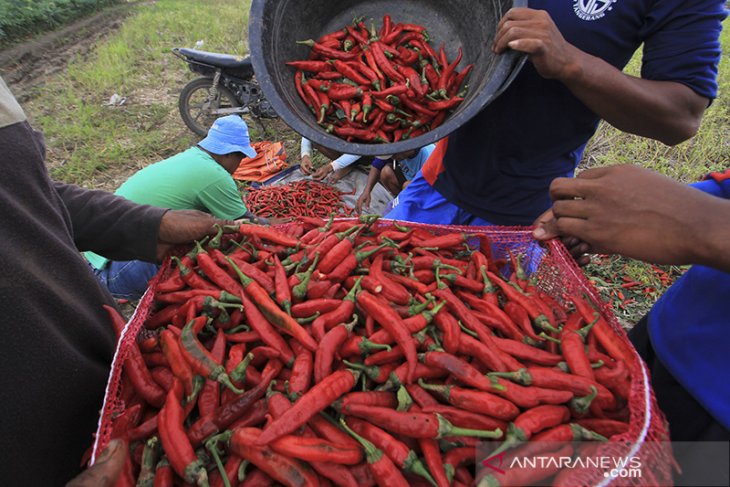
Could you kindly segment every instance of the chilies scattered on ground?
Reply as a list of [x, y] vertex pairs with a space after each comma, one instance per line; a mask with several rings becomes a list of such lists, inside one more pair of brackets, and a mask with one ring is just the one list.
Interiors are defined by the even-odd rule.
[[435, 51], [424, 26], [393, 22], [387, 14], [378, 30], [373, 22], [368, 27], [362, 19], [354, 19], [352, 23], [339, 30], [323, 36], [316, 41], [312, 39], [297, 42], [311, 48], [309, 59], [287, 62], [296, 71], [294, 79], [297, 91], [320, 125], [327, 131], [345, 140], [370, 143], [389, 143], [416, 137], [436, 128], [464, 99], [467, 86], [461, 87], [474, 65], [466, 65], [460, 72], [456, 69], [462, 61], [462, 49], [451, 62], [447, 58], [443, 44]]
[[[519, 255], [496, 260], [486, 236], [456, 233], [436, 234], [422, 227], [378, 222], [377, 216], [365, 215], [356, 220], [326, 220], [304, 217], [279, 229], [249, 225], [223, 229], [206, 244], [201, 242], [182, 259], [174, 259], [156, 287], [154, 307], [141, 339], [128, 341], [119, 396], [120, 412], [111, 425], [112, 436], [127, 439], [131, 453], [124, 478], [140, 485], [239, 485], [242, 481], [296, 485], [467, 485], [474, 480], [475, 446], [492, 439], [494, 453], [518, 454], [521, 441], [573, 440], [596, 441], [628, 432], [631, 357], [628, 348], [584, 296], [571, 296], [564, 306], [540, 292], [537, 281], [525, 275]], [[492, 485], [527, 475], [523, 470], [508, 471], [484, 480]], [[529, 473], [530, 481], [542, 481], [556, 473], [548, 468]], [[125, 322], [109, 307], [118, 335]]]
[[327, 184], [309, 180], [302, 180], [282, 185], [274, 185], [249, 190], [244, 199], [247, 208], [257, 216], [265, 218], [290, 218], [305, 217], [326, 218], [333, 214], [340, 217], [352, 215], [353, 209], [344, 204], [341, 197], [345, 194], [336, 188]]

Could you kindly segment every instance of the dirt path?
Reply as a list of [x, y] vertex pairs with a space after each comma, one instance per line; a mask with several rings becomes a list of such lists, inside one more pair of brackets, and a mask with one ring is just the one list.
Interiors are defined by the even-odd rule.
[[21, 103], [30, 98], [42, 85], [46, 77], [65, 69], [68, 60], [78, 56], [85, 56], [100, 39], [104, 38], [119, 28], [125, 19], [133, 10], [135, 6], [144, 2], [132, 2], [108, 8], [91, 16], [80, 19], [58, 30], [33, 38], [0, 52], [0, 74], [13, 89], [14, 93]]

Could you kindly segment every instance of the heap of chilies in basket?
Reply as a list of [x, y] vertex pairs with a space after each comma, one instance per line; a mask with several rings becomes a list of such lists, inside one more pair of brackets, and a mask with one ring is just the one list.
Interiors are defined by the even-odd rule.
[[[571, 456], [573, 440], [602, 440], [628, 431], [631, 350], [585, 297], [572, 297], [572, 306], [564, 306], [540, 290], [524, 273], [518, 255], [496, 261], [486, 235], [455, 233], [436, 235], [424, 228], [376, 223], [377, 216], [363, 216], [358, 220], [338, 221], [303, 218], [283, 229], [242, 224], [234, 237], [218, 235], [177, 259], [154, 290], [156, 307], [124, 362], [120, 400], [124, 411], [113, 420], [111, 438], [126, 438], [132, 450], [120, 485], [325, 485], [348, 486], [473, 485], [478, 443], [490, 438], [508, 458], [527, 454], [517, 443], [525, 440], [534, 455], [544, 443], [566, 442], [561, 450], [542, 452], [544, 456]], [[506, 468], [485, 478], [489, 485], [527, 485], [554, 476], [553, 485], [572, 485], [550, 462], [545, 468]], [[125, 322], [112, 312], [118, 330]]]
[[295, 86], [301, 98], [314, 114], [319, 124], [327, 131], [349, 141], [377, 143], [389, 143], [416, 137], [441, 125], [449, 113], [464, 100], [465, 90], [460, 88], [474, 65], [469, 64], [460, 71], [456, 69], [462, 58], [461, 47], [453, 61], [448, 62], [443, 43], [437, 51], [430, 45], [425, 27], [415, 24], [399, 23], [393, 24], [389, 15], [385, 15], [379, 31], [372, 23], [369, 29], [361, 20], [355, 19], [352, 24], [314, 40], [299, 41], [312, 49], [309, 59], [286, 63], [295, 69]]
[[257, 216], [267, 218], [275, 217], [279, 218], [312, 217], [326, 218], [330, 215], [349, 216], [354, 212], [353, 208], [347, 206], [342, 200], [344, 193], [334, 187], [324, 183], [308, 180], [302, 180], [282, 185], [265, 186], [258, 189], [252, 189], [247, 192], [244, 201], [248, 209]]

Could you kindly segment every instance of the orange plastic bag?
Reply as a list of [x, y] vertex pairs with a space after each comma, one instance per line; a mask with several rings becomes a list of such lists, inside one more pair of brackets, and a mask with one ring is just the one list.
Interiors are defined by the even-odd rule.
[[283, 143], [279, 142], [262, 141], [251, 144], [257, 154], [255, 157], [242, 159], [241, 163], [233, 174], [233, 178], [238, 180], [247, 181], [261, 182], [266, 180], [283, 169], [287, 167], [286, 156], [286, 152]]

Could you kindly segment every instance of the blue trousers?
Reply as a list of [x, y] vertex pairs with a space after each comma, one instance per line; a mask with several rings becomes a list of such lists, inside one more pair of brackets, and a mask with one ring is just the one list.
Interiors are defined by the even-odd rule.
[[425, 179], [420, 170], [411, 182], [391, 203], [392, 210], [386, 214], [385, 218], [402, 221], [428, 224], [474, 226], [492, 226], [493, 224], [462, 209], [450, 202], [433, 188]]
[[116, 299], [125, 299], [134, 301], [139, 300], [146, 290], [148, 286], [148, 282], [157, 274], [159, 267], [157, 264], [135, 260], [130, 261], [111, 261], [101, 270], [92, 267], [97, 278], [110, 292]]

